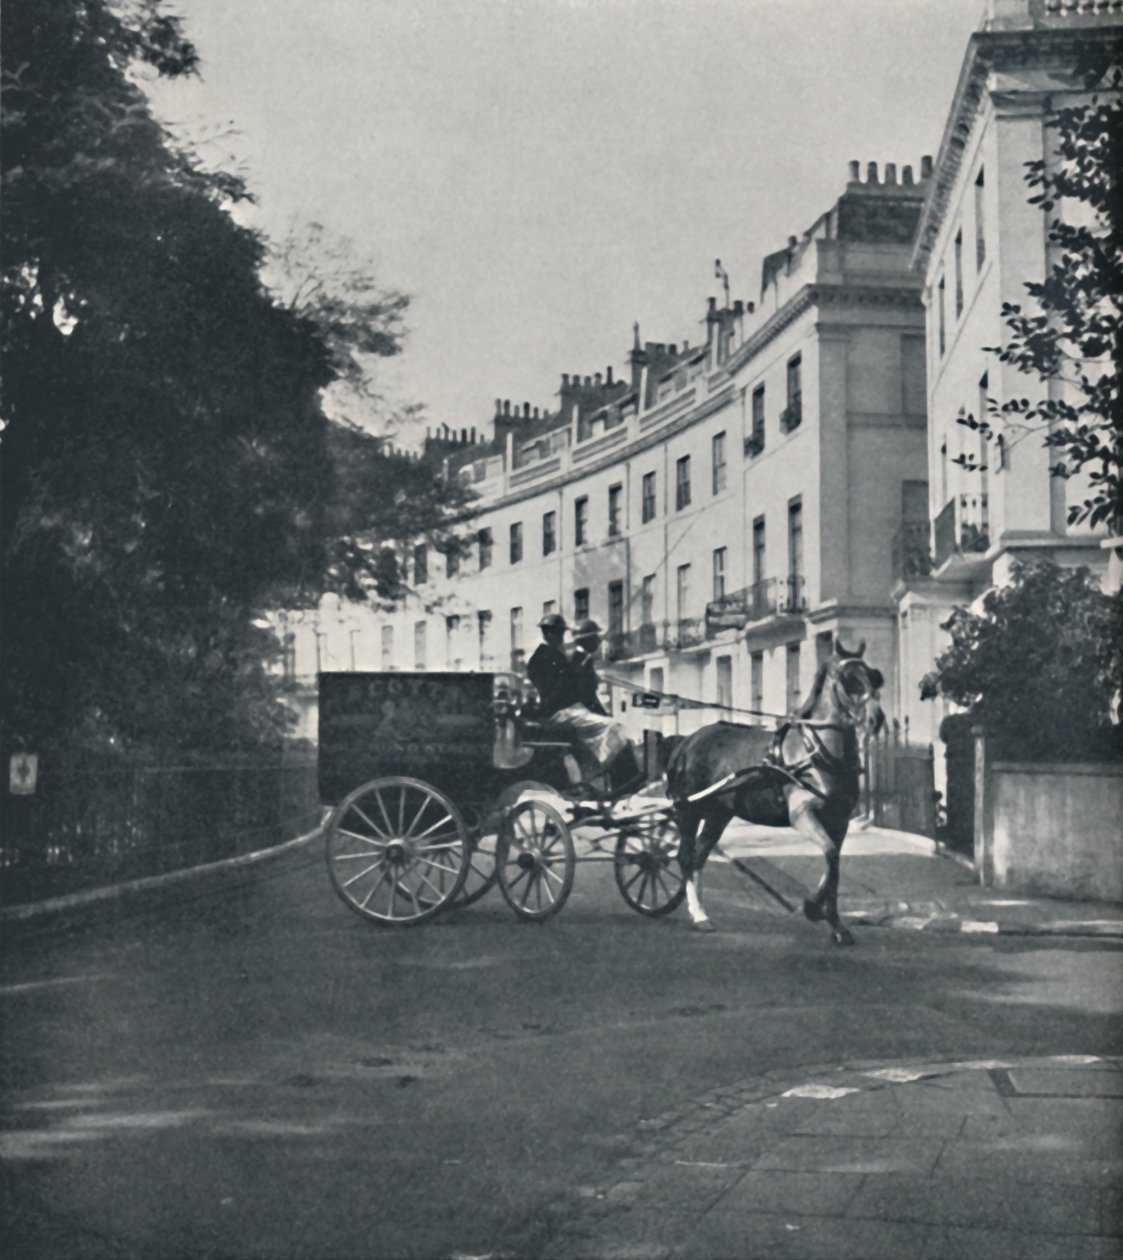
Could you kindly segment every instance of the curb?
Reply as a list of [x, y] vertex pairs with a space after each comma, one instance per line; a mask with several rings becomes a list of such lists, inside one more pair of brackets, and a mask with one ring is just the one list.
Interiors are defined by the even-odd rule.
[[192, 880], [256, 865], [295, 850], [321, 835], [330, 812], [325, 810], [319, 823], [309, 831], [283, 844], [218, 861], [162, 874], [86, 890], [31, 903], [0, 909], [0, 924], [19, 924], [50, 915], [87, 908], [102, 903], [111, 903], [178, 885]]

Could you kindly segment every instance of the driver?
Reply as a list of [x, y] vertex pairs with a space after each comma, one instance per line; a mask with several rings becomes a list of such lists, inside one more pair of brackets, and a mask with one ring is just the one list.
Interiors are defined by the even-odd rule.
[[552, 713], [551, 723], [576, 735], [601, 769], [608, 772], [614, 793], [623, 794], [635, 790], [644, 783], [645, 777], [639, 751], [628, 737], [622, 725], [609, 716], [599, 698], [595, 659], [601, 643], [601, 629], [593, 620], [584, 620], [577, 625], [573, 635], [574, 645], [568, 654], [573, 690], [573, 702]]

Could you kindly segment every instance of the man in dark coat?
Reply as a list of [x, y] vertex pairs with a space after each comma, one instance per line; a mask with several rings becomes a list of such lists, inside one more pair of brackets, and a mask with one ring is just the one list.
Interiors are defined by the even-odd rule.
[[578, 700], [577, 681], [573, 667], [562, 646], [567, 625], [563, 616], [557, 613], [550, 613], [543, 616], [539, 624], [543, 640], [527, 662], [527, 673], [538, 694], [540, 702], [539, 717], [547, 719], [560, 709], [564, 709]]

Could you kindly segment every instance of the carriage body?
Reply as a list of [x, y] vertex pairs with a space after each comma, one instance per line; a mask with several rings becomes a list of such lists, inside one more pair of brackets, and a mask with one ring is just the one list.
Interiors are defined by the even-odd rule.
[[576, 858], [571, 830], [581, 826], [615, 833], [616, 852], [597, 858], [614, 862], [620, 892], [641, 913], [661, 913], [677, 904], [678, 885], [659, 884], [678, 842], [668, 814], [615, 817], [610, 807], [567, 802], [578, 774], [571, 741], [527, 719], [528, 685], [515, 674], [451, 672], [323, 672], [319, 678], [319, 789], [322, 802], [334, 808], [327, 828], [328, 870], [336, 890], [350, 908], [383, 926], [421, 923], [447, 905], [470, 903], [498, 882], [511, 907], [524, 918], [545, 918], [559, 910], [570, 892]]

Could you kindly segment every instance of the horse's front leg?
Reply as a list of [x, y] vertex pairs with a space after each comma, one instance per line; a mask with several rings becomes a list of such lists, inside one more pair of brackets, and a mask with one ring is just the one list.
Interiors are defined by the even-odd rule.
[[683, 871], [686, 882], [686, 901], [693, 929], [710, 933], [716, 930], [702, 903], [702, 872], [705, 862], [720, 838], [731, 816], [711, 815], [705, 817], [700, 836], [691, 839], [691, 868], [689, 873], [684, 866]]
[[830, 925], [832, 941], [837, 945], [851, 945], [855, 943], [853, 936], [841, 921], [837, 907], [837, 898], [842, 837], [834, 837], [818, 817], [812, 800], [792, 801], [790, 807], [791, 826], [822, 849], [825, 863], [824, 873], [812, 897], [804, 901], [804, 913], [811, 922], [825, 921]]

